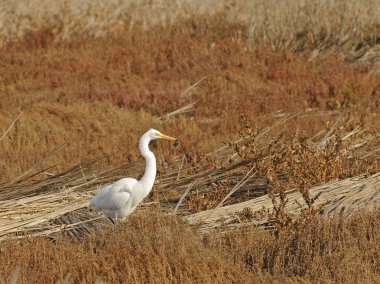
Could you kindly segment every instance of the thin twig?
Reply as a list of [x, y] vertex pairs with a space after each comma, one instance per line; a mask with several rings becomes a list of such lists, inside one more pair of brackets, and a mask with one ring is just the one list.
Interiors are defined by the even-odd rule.
[[180, 94], [181, 97], [185, 97], [191, 95], [192, 93], [191, 91], [199, 85], [202, 81], [206, 79], [206, 77], [204, 77], [202, 78], [192, 85], [185, 90]]
[[254, 167], [252, 167], [238, 184], [236, 184], [234, 188], [224, 197], [216, 207], [217, 208], [218, 208], [223, 205], [224, 202], [235, 192], [242, 186], [252, 177], [257, 173], [255, 172], [251, 175], [250, 175], [251, 173], [254, 169]]
[[64, 143], [51, 150], [44, 158], [37, 162], [35, 164], [22, 174], [10, 183], [10, 185], [12, 185], [28, 174], [28, 173], [36, 167], [41, 164], [49, 158], [54, 154], [63, 149], [67, 144], [68, 143]]
[[180, 199], [175, 208], [173, 211], [174, 216], [175, 215], [179, 207], [182, 203], [184, 199], [194, 185], [196, 183], [191, 183], [187, 188], [186, 190]]
[[185, 154], [182, 154], [182, 157], [181, 164], [180, 164], [177, 176], [177, 181], [179, 180], [180, 174], [184, 164], [185, 158]]
[[4, 133], [0, 138], [0, 141], [4, 138], [11, 129], [15, 124], [22, 114], [22, 111], [15, 119]]
[[162, 120], [166, 120], [170, 118], [172, 116], [180, 114], [187, 113], [192, 111], [195, 104], [196, 103], [190, 103], [180, 108], [165, 115], [160, 117], [159, 119]]

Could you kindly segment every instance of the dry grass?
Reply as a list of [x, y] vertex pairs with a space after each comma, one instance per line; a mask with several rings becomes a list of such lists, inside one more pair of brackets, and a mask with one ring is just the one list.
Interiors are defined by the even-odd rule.
[[207, 245], [212, 248], [216, 247], [225, 258], [231, 259], [236, 263], [244, 262], [246, 266], [253, 274], [260, 273], [267, 273], [280, 276], [298, 276], [310, 281], [325, 283], [333, 282], [346, 283], [371, 282], [376, 283], [380, 282], [378, 261], [379, 257], [379, 228], [377, 220], [379, 212], [369, 214], [360, 214], [352, 218], [337, 218], [328, 220], [319, 218], [304, 219], [298, 223], [294, 224], [279, 234], [272, 234], [265, 232], [258, 232], [253, 229], [244, 229], [228, 233], [221, 237], [210, 236], [207, 240]]
[[[376, 0], [352, 1], [292, 1], [280, 4], [271, 1], [207, 2], [150, 1], [146, 3], [115, 1], [106, 5], [101, 1], [81, 2], [67, 1], [47, 6], [38, 0], [23, 4], [2, 1], [1, 20], [8, 24], [15, 15], [20, 15], [14, 25], [0, 23], [1, 52], [0, 57], [0, 216], [1, 259], [0, 279], [41, 282], [219, 282], [254, 283], [281, 282], [379, 282], [379, 245], [377, 219], [378, 174], [380, 170], [379, 131], [380, 75], [375, 72], [378, 60], [379, 22]], [[88, 200], [97, 187], [127, 175], [138, 177], [142, 168], [137, 147], [138, 136], [151, 126], [181, 139], [178, 148], [164, 142], [151, 145], [158, 158], [159, 174], [153, 193], [137, 213], [114, 229], [104, 219], [87, 211]], [[190, 214], [219, 207], [212, 213], [233, 207], [233, 224], [224, 224], [216, 231], [207, 229], [207, 235], [200, 236], [203, 226], [188, 227], [182, 220], [198, 216]], [[323, 220], [317, 214], [344, 208], [349, 214], [364, 207], [374, 209], [372, 213], [353, 214], [349, 219], [338, 217]], [[256, 205], [265, 198], [269, 210], [241, 210], [247, 203]], [[247, 225], [256, 217], [272, 231], [260, 232]], [[248, 227], [230, 232], [225, 228]], [[39, 4], [40, 10], [30, 9]], [[174, 210], [178, 217], [169, 216]], [[353, 187], [358, 193], [351, 196]]]
[[[258, 46], [267, 45], [277, 48], [287, 48], [298, 51], [308, 48], [315, 49], [316, 54], [331, 49], [340, 51], [350, 60], [379, 61], [378, 52], [380, 20], [378, 0], [352, 1], [321, 1], [311, 0], [282, 2], [257, 0], [253, 1], [217, 1], [213, 0], [205, 1], [183, 1], [165, 0], [143, 1], [113, 0], [108, 2], [83, 0], [79, 2], [72, 0], [56, 3], [49, 5], [39, 0], [35, 0], [25, 3], [15, 3], [11, 1], [3, 1], [2, 6], [0, 36], [3, 43], [26, 37], [36, 31], [47, 31], [48, 36], [47, 41], [57, 41], [68, 40], [85, 35], [98, 37], [112, 34], [116, 36], [126, 30], [131, 30], [136, 26], [140, 25], [146, 30], [154, 27], [175, 25], [178, 20], [191, 19], [198, 15], [210, 16], [220, 13], [231, 23], [241, 23], [245, 28], [235, 35], [237, 41], [242, 37], [248, 37], [247, 48], [254, 48]], [[49, 43], [43, 38], [42, 44]]]
[[380, 246], [378, 218], [380, 213], [364, 214], [347, 220], [342, 218], [331, 220], [317, 218], [300, 223], [278, 235], [267, 232], [259, 232], [254, 229], [238, 230], [221, 236], [214, 234], [200, 238], [185, 223], [154, 210], [149, 213], [137, 213], [116, 228], [110, 226], [79, 241], [71, 241], [62, 237], [53, 242], [45, 238], [30, 238], [20, 242], [15, 240], [3, 241], [0, 250], [2, 265], [0, 272], [0, 278], [6, 279], [14, 273], [16, 266], [19, 270], [18, 283], [67, 281], [74, 282], [86, 282], [103, 281], [107, 282], [162, 283], [180, 282], [185, 283], [203, 282], [224, 283], [228, 282], [241, 283], [285, 283], [334, 282], [355, 283], [365, 281], [378, 283], [380, 274], [378, 263]]
[[[378, 105], [379, 75], [368, 76], [368, 67], [350, 67], [332, 55], [316, 64], [301, 56], [297, 56], [285, 50], [273, 52], [264, 47], [252, 52], [246, 52], [244, 41], [238, 42], [232, 40], [234, 32], [241, 30], [241, 25], [229, 25], [219, 14], [211, 19], [198, 18], [180, 23], [173, 29], [158, 28], [144, 33], [138, 28], [117, 38], [75, 40], [65, 45], [53, 45], [46, 49], [33, 45], [30, 41], [5, 47], [0, 59], [3, 63], [0, 68], [4, 75], [0, 84], [1, 129], [5, 132], [19, 113], [24, 112], [15, 125], [2, 140], [0, 146], [4, 155], [0, 168], [5, 181], [12, 181], [60, 144], [70, 144], [45, 163], [57, 164], [56, 171], [62, 170], [67, 164], [74, 165], [89, 156], [99, 156], [119, 152], [107, 160], [107, 165], [117, 164], [128, 159], [135, 160], [139, 156], [136, 150], [137, 136], [149, 127], [157, 127], [172, 134], [181, 133], [182, 149], [186, 149], [186, 156], [196, 162], [202, 155], [220, 147], [222, 143], [237, 139], [239, 131], [243, 126], [240, 121], [240, 114], [245, 114], [255, 127], [269, 125], [257, 116], [281, 109], [285, 111], [296, 111], [308, 108], [337, 109], [348, 108], [360, 102], [367, 105], [361, 109], [364, 121], [376, 120], [372, 110]], [[170, 120], [157, 120], [190, 104], [195, 104], [188, 112], [170, 116]], [[181, 96], [182, 92], [202, 78], [206, 78], [193, 91], [191, 95]], [[160, 145], [164, 158], [169, 156], [168, 148]], [[193, 22], [198, 26], [197, 37], [193, 36]], [[212, 47], [212, 39], [218, 37], [218, 43]], [[164, 41], [157, 34], [168, 34]], [[322, 118], [312, 124], [325, 123]], [[370, 105], [365, 100], [370, 100], [375, 103]]]
[[[18, 243], [15, 241], [3, 242], [1, 248], [2, 268], [1, 273], [2, 277], [9, 275], [17, 265], [21, 270], [21, 282], [53, 282], [64, 279], [69, 272], [73, 282], [93, 282], [97, 279], [110, 283], [120, 282], [137, 283], [168, 283], [173, 281], [188, 282], [209, 282], [213, 280], [219, 283], [246, 278], [248, 273], [242, 274], [238, 266], [229, 266], [220, 256], [207, 250], [202, 244], [200, 238], [179, 222], [172, 218], [168, 218], [157, 212], [143, 215], [138, 213], [125, 224], [121, 224], [116, 228], [109, 227], [104, 231], [100, 231], [83, 240], [72, 243], [64, 238], [58, 239], [53, 243], [47, 239], [33, 238]], [[11, 251], [15, 247], [19, 247], [18, 251]], [[34, 269], [37, 273], [32, 276]]]
[[[326, 200], [332, 203], [323, 208], [326, 212], [334, 209], [345, 207], [348, 213], [362, 209], [378, 206], [376, 194], [376, 178], [370, 179], [356, 178], [335, 182], [330, 185], [325, 183], [334, 179], [341, 179], [365, 173], [369, 174], [379, 172], [379, 136], [368, 130], [353, 126], [360, 123], [351, 115], [344, 117], [340, 112], [333, 112], [338, 116], [335, 124], [319, 132], [318, 137], [311, 139], [298, 135], [290, 128], [298, 120], [304, 121], [315, 118], [318, 113], [330, 117], [331, 113], [309, 111], [305, 113], [286, 115], [270, 127], [242, 138], [237, 142], [204, 156], [200, 162], [194, 163], [188, 162], [184, 154], [174, 157], [170, 168], [161, 167], [163, 171], [158, 178], [151, 200], [159, 203], [167, 211], [172, 211], [175, 206], [181, 215], [211, 209], [221, 205], [237, 203], [269, 193], [265, 198], [270, 204], [271, 197], [276, 210], [274, 195], [296, 190], [287, 198], [292, 200], [292, 210], [296, 211], [304, 202], [310, 210], [313, 206], [325, 205]], [[13, 234], [22, 235], [26, 232], [30, 234], [43, 235], [59, 232], [63, 225], [69, 233], [77, 235], [95, 228], [92, 223], [99, 221], [99, 217], [83, 212], [75, 212], [88, 206], [88, 201], [99, 185], [110, 183], [128, 174], [137, 177], [142, 165], [134, 164], [118, 167], [110, 171], [104, 169], [104, 159], [89, 163], [83, 163], [66, 171], [55, 174], [49, 174], [45, 180], [40, 175], [46, 175], [51, 169], [44, 169], [35, 173], [32, 169], [10, 185], [3, 187], [0, 196], [0, 203], [3, 209], [0, 218], [4, 222], [0, 226], [0, 238]], [[202, 218], [195, 215], [187, 219], [195, 221]], [[359, 189], [353, 197], [349, 192], [354, 188]], [[251, 202], [257, 209], [259, 198]], [[219, 218], [218, 214], [211, 218], [212, 222]], [[294, 203], [293, 197], [303, 199]], [[243, 210], [244, 203], [236, 207]], [[226, 206], [220, 212], [228, 211]], [[323, 184], [315, 189], [310, 187]], [[341, 205], [336, 204], [334, 200], [340, 201]], [[181, 206], [177, 205], [182, 197]], [[267, 175], [273, 173], [272, 177]], [[161, 160], [160, 165], [165, 161]]]

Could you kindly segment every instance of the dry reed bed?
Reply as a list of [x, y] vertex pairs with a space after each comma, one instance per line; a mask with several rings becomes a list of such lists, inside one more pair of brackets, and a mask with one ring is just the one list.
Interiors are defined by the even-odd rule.
[[41, 44], [45, 45], [52, 41], [68, 41], [84, 35], [88, 35], [96, 37], [110, 35], [118, 36], [122, 32], [141, 26], [146, 30], [159, 26], [171, 26], [180, 21], [191, 19], [200, 15], [211, 17], [219, 13], [231, 23], [241, 23], [245, 28], [233, 37], [237, 41], [247, 37], [247, 48], [254, 48], [268, 44], [274, 48], [287, 48], [294, 51], [301, 51], [307, 49], [314, 49], [312, 59], [321, 54], [324, 55], [333, 52], [339, 53], [350, 62], [365, 62], [378, 64], [374, 70], [378, 71], [379, 55], [379, 49], [380, 5], [378, 0], [352, 1], [320, 1], [312, 0], [279, 2], [273, 1], [240, 1], [236, 2], [211, 0], [205, 1], [179, 1], [169, 0], [142, 1], [115, 0], [108, 2], [83, 0], [58, 2], [53, 5], [47, 5], [44, 1], [35, 0], [26, 2], [2, 1], [0, 39], [2, 43], [26, 38], [30, 40], [34, 38], [33, 33], [43, 31], [47, 35], [41, 37]]
[[[142, 165], [133, 164], [106, 171], [99, 169], [102, 160], [80, 165], [46, 179], [33, 181], [33, 177], [40, 172], [33, 172], [11, 185], [1, 187], [0, 200], [1, 211], [0, 237], [31, 235], [46, 235], [66, 230], [71, 236], [95, 229], [104, 222], [104, 218], [83, 210], [99, 185], [112, 182], [126, 174], [135, 176]], [[264, 195], [268, 190], [268, 180], [257, 171], [253, 172], [251, 167], [255, 159], [242, 156], [240, 158], [237, 149], [244, 148], [243, 144], [253, 137], [249, 136], [209, 154], [219, 165], [206, 170], [204, 164], [194, 168], [183, 163], [182, 155], [177, 156], [174, 169], [159, 177], [154, 189], [153, 200], [161, 204], [164, 211], [187, 215], [191, 212], [192, 204], [200, 194], [209, 196], [203, 200], [208, 204], [192, 209], [198, 211], [211, 208], [226, 201], [234, 203]], [[324, 210], [329, 211], [331, 206], [339, 206], [338, 202], [344, 202], [349, 212], [363, 207], [362, 202], [368, 202], [366, 206], [377, 206], [377, 193], [371, 193], [376, 187], [365, 186], [363, 193], [368, 197], [360, 202], [352, 199], [352, 195], [346, 193], [353, 185], [356, 189], [355, 181], [351, 184], [349, 179], [337, 183], [310, 189], [312, 195], [325, 191], [317, 202], [322, 205], [329, 197], [332, 203]], [[276, 154], [267, 152], [279, 138], [285, 125], [290, 124], [295, 118], [305, 116], [313, 117], [322, 111], [309, 111], [304, 113], [286, 114], [276, 114], [277, 120], [272, 126], [263, 129], [253, 136], [256, 150], [265, 154], [260, 157], [260, 162], [270, 162]], [[353, 140], [341, 155], [348, 158], [354, 156], [358, 159], [377, 159], [379, 152], [377, 135], [368, 135], [358, 127], [341, 134], [341, 142]], [[320, 151], [327, 147], [328, 142], [346, 122], [338, 112], [324, 112], [326, 116], [335, 115], [336, 122], [329, 128], [319, 133], [319, 138], [313, 142]], [[219, 218], [220, 211], [230, 215], [244, 208], [246, 203], [239, 205], [232, 205], [233, 213], [227, 207], [185, 217], [192, 223], [196, 223], [209, 214], [212, 216], [204, 222], [206, 227]], [[257, 209], [264, 205], [270, 209], [267, 196], [247, 202]], [[278, 178], [284, 183], [288, 183], [288, 171], [278, 169], [276, 173]], [[373, 182], [377, 182], [375, 176], [366, 180], [360, 180], [360, 186]], [[290, 208], [291, 213], [298, 209], [293, 202]], [[289, 199], [298, 198], [298, 193], [294, 193]], [[224, 197], [215, 199], [212, 203], [213, 196]], [[227, 190], [221, 190], [220, 184]], [[346, 204], [352, 202], [351, 207]], [[358, 198], [362, 196], [357, 192]], [[216, 212], [214, 216], [211, 212]]]
[[[374, 212], [380, 209], [380, 173], [369, 176], [359, 176], [342, 180], [331, 182], [311, 188], [309, 192], [311, 198], [316, 198], [313, 206], [319, 210], [318, 214], [325, 216], [332, 217], [341, 215], [345, 217], [352, 216], [354, 213], [367, 211]], [[267, 218], [254, 218], [255, 212], [265, 211], [272, 212], [274, 209], [273, 199], [267, 195], [251, 200], [239, 203], [205, 211], [186, 216], [185, 219], [191, 224], [196, 225], [200, 232], [207, 233], [221, 226], [225, 229], [230, 229], [248, 225], [267, 228], [275, 221]], [[308, 208], [307, 203], [301, 193], [296, 189], [286, 193], [286, 212], [294, 217], [300, 217], [301, 211]], [[240, 216], [244, 216], [245, 212], [249, 212], [245, 220]]]

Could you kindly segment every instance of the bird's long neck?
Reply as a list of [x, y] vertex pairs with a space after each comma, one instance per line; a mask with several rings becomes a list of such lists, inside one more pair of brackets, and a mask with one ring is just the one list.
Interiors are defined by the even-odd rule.
[[150, 151], [149, 146], [148, 146], [151, 139], [147, 136], [143, 135], [140, 140], [139, 147], [141, 155], [145, 158], [145, 171], [143, 176], [139, 181], [142, 185], [141, 190], [143, 191], [142, 193], [144, 197], [148, 195], [151, 190], [153, 186], [156, 174], [156, 160], [154, 154]]

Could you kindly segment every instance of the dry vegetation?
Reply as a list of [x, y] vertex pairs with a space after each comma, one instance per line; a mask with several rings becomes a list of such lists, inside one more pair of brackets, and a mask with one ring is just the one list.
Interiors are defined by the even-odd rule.
[[363, 214], [351, 219], [337, 218], [333, 220], [323, 220], [318, 217], [302, 221], [277, 235], [259, 231], [252, 228], [236, 230], [223, 235], [211, 234], [201, 238], [185, 224], [174, 218], [153, 210], [153, 212], [136, 213], [124, 223], [115, 228], [109, 226], [81, 240], [71, 241], [62, 237], [53, 242], [49, 239], [37, 237], [25, 239], [21, 241], [13, 240], [2, 242], [0, 249], [2, 260], [1, 276], [5, 280], [13, 277], [24, 283], [37, 282], [53, 282], [59, 280], [64, 283], [104, 281], [108, 283], [126, 282], [141, 283], [170, 283], [174, 282], [189, 283], [278, 283], [294, 283], [327, 282], [354, 283], [370, 281], [377, 284], [380, 280], [379, 275], [380, 228], [378, 223], [379, 213]]
[[[0, 281], [27, 282], [141, 282], [242, 283], [373, 282], [380, 283], [380, 227], [376, 221], [379, 217], [380, 127], [380, 77], [379, 72], [380, 4], [377, 0], [353, 1], [289, 1], [286, 5], [271, 1], [149, 1], [137, 4], [133, 1], [82, 1], [62, 1], [48, 7], [44, 1], [15, 2], [3, 0], [0, 15], [0, 195]], [[158, 158], [159, 176], [149, 203], [123, 223], [114, 228], [103, 219], [86, 210], [87, 202], [97, 187], [126, 175], [138, 177], [141, 167], [137, 144], [139, 135], [151, 126], [181, 139], [178, 148], [163, 142], [151, 145]], [[267, 208], [256, 208], [263, 203]]]

